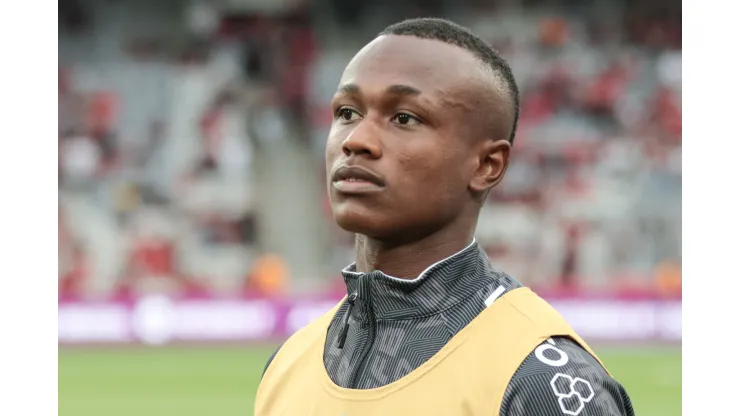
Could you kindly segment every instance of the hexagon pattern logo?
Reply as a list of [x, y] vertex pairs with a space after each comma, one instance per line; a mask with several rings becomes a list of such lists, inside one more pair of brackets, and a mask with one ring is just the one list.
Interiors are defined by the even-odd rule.
[[595, 394], [591, 385], [588, 381], [578, 377], [574, 378], [566, 374], [561, 373], [557, 373], [549, 383], [558, 399], [559, 405], [564, 414], [577, 416], [583, 411], [585, 404], [591, 401]]

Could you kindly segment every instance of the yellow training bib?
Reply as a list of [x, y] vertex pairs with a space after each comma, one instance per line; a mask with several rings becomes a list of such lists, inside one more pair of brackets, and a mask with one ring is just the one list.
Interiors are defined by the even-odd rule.
[[527, 288], [518, 288], [506, 293], [482, 312], [457, 334], [433, 357], [401, 379], [379, 388], [360, 390], [343, 388], [335, 385], [325, 370], [323, 356], [327, 329], [341, 302], [329, 312], [296, 333], [280, 348], [264, 375], [256, 396], [255, 416], [343, 416], [416, 415], [463, 416], [498, 415], [506, 388], [514, 374], [526, 357], [539, 345], [551, 337], [561, 336], [570, 337], [596, 358], [594, 353], [551, 306]]

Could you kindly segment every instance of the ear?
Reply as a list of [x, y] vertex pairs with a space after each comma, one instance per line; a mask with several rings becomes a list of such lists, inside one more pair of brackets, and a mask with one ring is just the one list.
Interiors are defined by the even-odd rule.
[[471, 190], [477, 193], [483, 193], [488, 191], [497, 185], [503, 178], [508, 165], [511, 146], [508, 140], [484, 140], [481, 146], [478, 155], [478, 165], [469, 186]]

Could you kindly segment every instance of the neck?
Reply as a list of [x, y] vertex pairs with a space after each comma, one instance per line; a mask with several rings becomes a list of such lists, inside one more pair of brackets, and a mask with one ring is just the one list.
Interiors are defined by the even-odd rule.
[[374, 239], [367, 236], [358, 234], [356, 238], [356, 271], [364, 273], [379, 270], [390, 276], [407, 279], [413, 279], [417, 277], [428, 267], [439, 260], [451, 256], [467, 247], [473, 241], [475, 226], [465, 228], [461, 227], [441, 230], [418, 240], [402, 244]]

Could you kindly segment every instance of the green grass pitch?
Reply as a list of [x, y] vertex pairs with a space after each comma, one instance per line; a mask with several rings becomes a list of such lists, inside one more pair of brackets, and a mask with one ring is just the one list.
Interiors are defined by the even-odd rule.
[[[254, 396], [265, 361], [274, 349], [270, 347], [186, 348], [141, 348], [125, 349], [59, 349], [59, 416], [247, 416], [252, 414]], [[677, 416], [681, 414], [681, 352], [679, 347], [644, 348], [636, 347], [596, 348], [597, 352], [617, 380], [623, 384], [632, 398], [637, 414], [641, 416]]]

